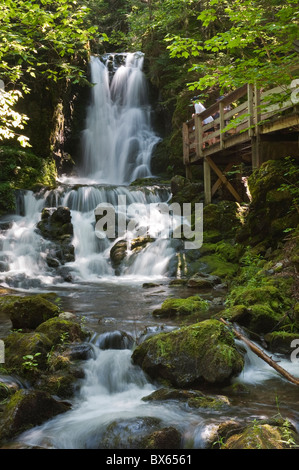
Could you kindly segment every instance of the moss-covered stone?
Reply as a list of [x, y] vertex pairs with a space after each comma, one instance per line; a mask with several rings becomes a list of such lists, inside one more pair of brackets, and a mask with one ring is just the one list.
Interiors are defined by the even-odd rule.
[[162, 304], [161, 308], [155, 309], [152, 314], [157, 317], [177, 317], [199, 313], [203, 313], [207, 311], [208, 307], [208, 301], [204, 300], [199, 296], [192, 296], [185, 299], [175, 298], [170, 298], [165, 300]]
[[176, 428], [172, 427], [168, 427], [155, 431], [148, 436], [143, 439], [142, 448], [147, 449], [180, 449], [181, 445], [182, 437], [180, 433]]
[[56, 415], [69, 410], [70, 405], [64, 402], [57, 401], [45, 392], [39, 391], [21, 389], [14, 394], [9, 402], [6, 406], [3, 413], [0, 425], [0, 439], [1, 441], [12, 438], [17, 434], [40, 424]]
[[244, 450], [249, 449], [288, 449], [297, 447], [299, 442], [298, 435], [289, 423], [286, 422], [280, 426], [275, 426], [267, 423], [263, 424], [255, 423], [245, 428], [241, 433], [232, 435], [221, 447], [225, 449], [240, 449]]
[[[47, 365], [47, 355], [52, 347], [52, 343], [48, 337], [43, 333], [35, 332], [27, 333], [13, 332], [5, 338], [5, 366], [9, 369], [16, 371], [20, 375], [30, 375], [42, 369], [46, 369]], [[33, 366], [30, 368], [30, 361]], [[34, 364], [38, 364], [35, 367]]]
[[64, 318], [55, 317], [57, 318], [52, 318], [40, 324], [36, 330], [36, 332], [44, 335], [48, 337], [53, 345], [65, 342], [71, 342], [82, 341], [86, 339], [87, 333], [83, 331], [79, 323], [63, 319]]
[[268, 160], [262, 164], [260, 168], [254, 171], [248, 180], [248, 184], [252, 199], [244, 225], [239, 231], [237, 237], [239, 241], [254, 246], [262, 242], [268, 247], [276, 247], [280, 239], [283, 238], [285, 230], [289, 230], [295, 228], [299, 222], [299, 217], [294, 200], [298, 195], [298, 183], [299, 167], [296, 161], [290, 162], [290, 158], [275, 160]]
[[[289, 355], [294, 351], [294, 345], [295, 344], [297, 347], [299, 340], [299, 331], [296, 333], [291, 333], [283, 331], [277, 331], [270, 333], [266, 334], [264, 338], [266, 342], [268, 347], [271, 351]], [[292, 344], [293, 341], [297, 341], [293, 344], [293, 347]]]
[[154, 379], [168, 381], [171, 385], [182, 388], [202, 383], [208, 384], [228, 382], [231, 377], [241, 372], [244, 364], [243, 358], [236, 348], [233, 337], [224, 325], [216, 320], [206, 320], [199, 323], [167, 333], [162, 333], [147, 340], [135, 349], [132, 356], [133, 362], [139, 365]]
[[58, 306], [51, 302], [43, 295], [35, 295], [31, 296], [3, 296], [0, 300], [0, 310], [11, 318], [13, 329], [34, 329], [43, 322], [52, 317], [58, 316], [60, 310]]

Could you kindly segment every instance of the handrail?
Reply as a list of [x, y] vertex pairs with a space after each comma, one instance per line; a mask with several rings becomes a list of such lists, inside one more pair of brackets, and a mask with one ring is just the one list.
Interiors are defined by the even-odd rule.
[[[280, 103], [273, 104], [268, 100], [274, 95], [278, 93], [287, 95], [291, 85], [286, 85], [283, 87], [276, 87], [267, 91], [260, 90], [252, 84], [246, 84], [230, 93], [213, 104], [208, 108], [185, 123], [183, 125], [184, 163], [186, 164], [190, 163], [190, 154], [195, 154], [196, 158], [202, 158], [206, 152], [207, 145], [212, 148], [215, 144], [218, 150], [223, 149], [235, 144], [238, 139], [243, 141], [261, 132], [260, 125], [267, 119], [274, 116], [278, 113], [294, 106], [290, 99], [286, 96], [286, 99]], [[219, 112], [219, 116], [212, 122], [207, 124], [203, 124], [204, 119], [215, 114]], [[237, 103], [240, 99], [244, 102]], [[211, 150], [207, 153], [212, 154]], [[232, 109], [226, 110], [227, 107]]]

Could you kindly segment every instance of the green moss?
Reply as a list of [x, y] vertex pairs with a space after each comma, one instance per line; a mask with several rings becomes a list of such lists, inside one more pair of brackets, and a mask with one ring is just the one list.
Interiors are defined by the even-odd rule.
[[239, 265], [235, 263], [232, 263], [228, 261], [224, 260], [222, 256], [218, 254], [209, 254], [211, 255], [206, 255], [200, 258], [200, 262], [205, 265], [205, 272], [219, 277], [223, 279], [232, 279], [237, 273], [239, 269]]
[[51, 187], [56, 187], [57, 172], [55, 162], [52, 158], [44, 159], [27, 150], [22, 150], [19, 148], [4, 146], [0, 146], [1, 177], [0, 186], [0, 211], [3, 213], [14, 211], [15, 207], [15, 201], [14, 190], [21, 189], [35, 190], [44, 186]]
[[205, 312], [208, 308], [208, 302], [204, 300], [199, 296], [192, 296], [185, 299], [170, 298], [165, 300], [162, 304], [161, 308], [153, 310], [153, 316], [169, 317], [178, 316], [182, 316]]
[[36, 332], [46, 335], [54, 345], [55, 344], [61, 343], [65, 340], [70, 342], [79, 341], [86, 339], [87, 334], [83, 331], [78, 323], [71, 321], [62, 319], [58, 317], [59, 318], [52, 318], [42, 323], [36, 330]]
[[10, 317], [14, 329], [34, 329], [41, 323], [54, 316], [58, 315], [60, 310], [58, 306], [49, 301], [44, 295], [32, 295], [30, 296], [5, 296], [0, 299], [0, 310]]
[[46, 335], [36, 332], [26, 333], [12, 332], [5, 340], [5, 360], [7, 369], [15, 371], [21, 375], [35, 373], [34, 367], [32, 370], [27, 370], [24, 365], [25, 360], [24, 357], [30, 355], [34, 356], [39, 354], [36, 358], [37, 366], [36, 370], [46, 369], [47, 365], [47, 355], [53, 345], [50, 340]]
[[197, 381], [218, 382], [227, 380], [230, 375], [237, 371], [241, 372], [243, 365], [243, 358], [237, 351], [235, 347], [234, 338], [226, 327], [220, 322], [216, 320], [205, 320], [191, 326], [181, 328], [172, 332], [160, 334], [149, 339], [135, 349], [132, 359], [149, 373], [170, 381], [173, 385], [181, 387]]

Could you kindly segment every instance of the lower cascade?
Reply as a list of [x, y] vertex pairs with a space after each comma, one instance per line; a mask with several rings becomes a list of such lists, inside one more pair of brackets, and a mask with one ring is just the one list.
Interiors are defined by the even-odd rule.
[[[151, 380], [141, 368], [132, 362], [132, 353], [135, 347], [158, 333], [169, 333], [185, 323], [183, 318], [154, 318], [151, 313], [168, 297], [191, 297], [195, 291], [171, 286], [170, 279], [178, 276], [178, 252], [185, 250], [182, 241], [171, 236], [177, 226], [181, 227], [183, 216], [171, 221], [165, 208], [170, 205], [171, 193], [169, 184], [158, 184], [151, 172], [151, 157], [159, 139], [152, 127], [147, 85], [143, 70], [143, 53], [133, 54], [108, 54], [103, 57], [92, 57], [90, 65], [92, 87], [85, 128], [82, 134], [82, 158], [76, 175], [61, 175], [55, 189], [44, 188], [39, 191], [17, 191], [17, 212], [2, 219], [0, 227], [0, 285], [22, 294], [54, 292], [61, 300], [65, 313], [86, 317], [92, 336], [88, 339], [89, 355], [82, 363], [83, 375], [78, 378], [70, 409], [18, 435], [13, 442], [22, 447], [61, 449], [142, 449], [149, 445], [149, 437], [163, 432], [174, 449], [199, 449], [208, 447], [216, 438], [219, 425], [239, 419], [245, 421], [254, 416], [263, 418], [271, 394], [271, 410], [275, 415], [275, 396], [277, 388], [284, 392], [285, 382], [261, 360], [247, 351], [244, 370], [232, 381], [238, 391], [228, 399], [217, 394], [214, 406], [197, 406], [198, 390], [181, 390], [167, 399], [152, 399], [162, 386]], [[205, 296], [206, 304], [217, 305], [218, 295], [216, 289]], [[296, 367], [283, 357], [275, 356], [287, 368]], [[244, 389], [252, 387], [244, 408]], [[294, 389], [289, 393], [289, 402], [298, 400]], [[299, 412], [293, 411], [293, 422], [299, 424]], [[110, 222], [115, 230], [108, 234]], [[161, 355], [168, 355], [161, 345]], [[27, 383], [20, 386], [30, 389]], [[287, 409], [288, 402], [280, 407]]]

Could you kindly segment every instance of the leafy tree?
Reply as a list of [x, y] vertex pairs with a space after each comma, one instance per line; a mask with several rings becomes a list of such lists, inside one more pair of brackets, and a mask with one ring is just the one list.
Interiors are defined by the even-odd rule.
[[16, 131], [23, 128], [27, 118], [24, 114], [19, 114], [14, 110], [16, 102], [26, 93], [30, 93], [30, 88], [34, 83], [42, 81], [54, 83], [62, 79], [75, 83], [83, 83], [86, 79], [82, 61], [88, 58], [88, 42], [97, 32], [97, 27], [87, 24], [88, 7], [74, 0], [70, 1], [64, 0], [2, 0], [0, 7], [0, 77], [6, 86], [1, 92], [0, 108], [1, 112], [0, 127], [0, 140], [17, 137], [23, 146], [28, 145], [28, 140]]
[[191, 89], [205, 90], [210, 87], [217, 86], [223, 91], [227, 91], [247, 83], [255, 83], [259, 86], [265, 87], [275, 84], [290, 83], [292, 73], [298, 62], [298, 55], [295, 45], [298, 35], [298, 23], [299, 13], [296, 3], [290, 0], [258, 0], [254, 2], [247, 0], [209, 0], [205, 2], [206, 6], [198, 16], [200, 33], [192, 37], [170, 36], [166, 39], [170, 41], [169, 48], [171, 57], [194, 57], [204, 53], [207, 59], [203, 62], [195, 64], [191, 69], [198, 73], [199, 79], [189, 84]]

